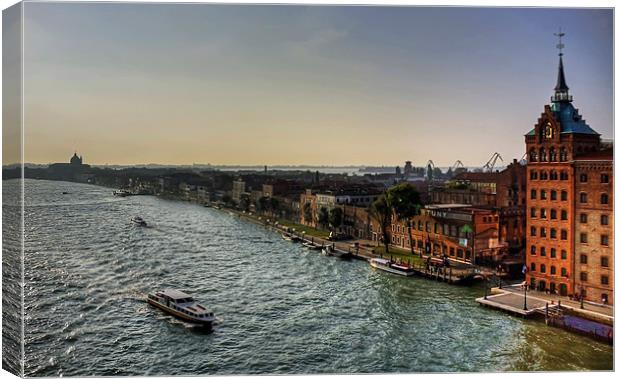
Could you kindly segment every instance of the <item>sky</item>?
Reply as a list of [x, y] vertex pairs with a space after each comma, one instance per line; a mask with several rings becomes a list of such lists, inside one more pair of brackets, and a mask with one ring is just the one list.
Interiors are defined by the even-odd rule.
[[184, 4], [26, 3], [24, 14], [24, 91], [25, 161], [32, 163], [65, 162], [76, 150], [88, 164], [207, 164], [402, 165], [406, 159], [423, 166], [430, 158], [438, 166], [450, 166], [459, 159], [467, 166], [481, 166], [497, 151], [507, 162], [525, 153], [524, 134], [531, 130], [554, 91], [558, 61], [555, 32], [561, 27], [565, 33], [564, 65], [567, 81], [576, 106], [588, 124], [605, 138], [613, 138], [613, 15], [610, 9], [361, 7]]

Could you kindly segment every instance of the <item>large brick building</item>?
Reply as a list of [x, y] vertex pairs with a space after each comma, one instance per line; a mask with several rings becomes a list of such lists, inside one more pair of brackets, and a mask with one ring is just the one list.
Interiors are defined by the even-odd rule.
[[562, 57], [560, 52], [557, 82], [550, 106], [546, 105], [534, 128], [525, 137], [528, 160], [526, 201], [527, 223], [526, 261], [527, 269], [526, 279], [533, 288], [563, 295], [583, 295], [586, 300], [611, 303], [613, 298], [613, 153], [601, 140], [600, 135], [588, 126], [573, 104], [565, 78]]

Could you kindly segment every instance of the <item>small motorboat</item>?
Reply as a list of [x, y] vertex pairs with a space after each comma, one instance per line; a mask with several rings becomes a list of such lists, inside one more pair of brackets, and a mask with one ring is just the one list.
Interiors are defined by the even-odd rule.
[[283, 240], [288, 241], [292, 241], [292, 237], [290, 235], [283, 233], [281, 236]]
[[63, 195], [70, 194], [69, 192], [65, 191], [62, 192]]
[[146, 221], [142, 218], [138, 216], [134, 217], [131, 220], [135, 225], [140, 226], [147, 226], [147, 225]]
[[320, 250], [321, 248], [321, 246], [316, 245], [310, 242], [303, 242], [302, 245], [310, 250]]
[[192, 296], [180, 291], [173, 289], [168, 289], [156, 292], [147, 296], [147, 302], [152, 305], [157, 307], [170, 314], [183, 320], [211, 328], [215, 320], [215, 316], [213, 312], [195, 301]]
[[413, 268], [409, 266], [395, 263], [387, 259], [377, 258], [372, 258], [369, 263], [372, 267], [395, 274], [405, 276], [412, 276], [415, 272]]

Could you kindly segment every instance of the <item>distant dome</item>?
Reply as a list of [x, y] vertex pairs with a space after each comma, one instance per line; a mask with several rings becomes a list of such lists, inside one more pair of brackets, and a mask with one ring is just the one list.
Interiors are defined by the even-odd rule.
[[79, 158], [75, 152], [73, 156], [70, 160], [70, 163], [74, 165], [80, 165], [82, 164], [82, 160], [80, 156]]

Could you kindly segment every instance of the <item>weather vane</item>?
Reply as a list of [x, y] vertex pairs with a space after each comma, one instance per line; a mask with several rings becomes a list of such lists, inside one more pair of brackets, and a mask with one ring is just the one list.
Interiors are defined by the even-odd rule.
[[556, 46], [559, 50], [560, 51], [559, 56], [561, 56], [563, 55], [562, 50], [565, 46], [562, 42], [562, 37], [566, 34], [562, 32], [561, 27], [560, 27], [558, 33], [554, 33], [554, 35], [558, 37], [559, 42]]

